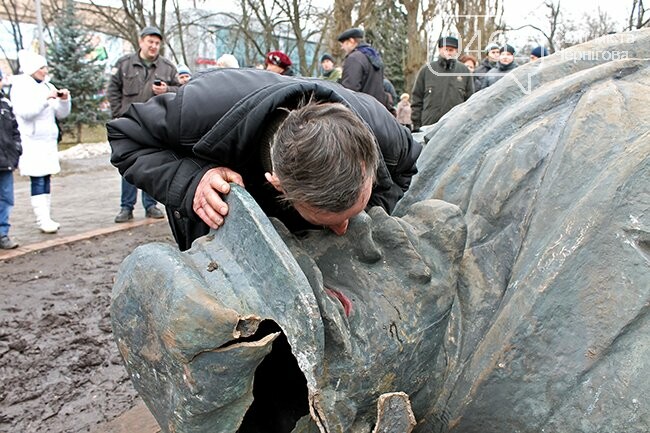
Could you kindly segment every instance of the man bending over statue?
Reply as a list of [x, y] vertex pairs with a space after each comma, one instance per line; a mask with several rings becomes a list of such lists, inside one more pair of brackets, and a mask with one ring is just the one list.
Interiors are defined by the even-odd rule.
[[293, 232], [318, 226], [325, 227], [340, 235], [346, 232], [349, 219], [370, 206], [380, 206], [390, 213], [409, 186], [421, 148], [404, 128], [372, 97], [346, 89], [335, 83], [284, 76], [257, 70], [220, 69], [208, 72], [194, 79], [174, 94], [161, 95], [143, 104], [134, 104], [124, 116], [108, 123], [108, 135], [112, 148], [111, 161], [128, 181], [143, 189], [165, 205], [174, 236], [181, 250], [188, 249], [195, 239], [222, 225], [229, 209], [222, 197], [230, 191], [229, 181], [244, 186], [268, 216], [277, 217]]

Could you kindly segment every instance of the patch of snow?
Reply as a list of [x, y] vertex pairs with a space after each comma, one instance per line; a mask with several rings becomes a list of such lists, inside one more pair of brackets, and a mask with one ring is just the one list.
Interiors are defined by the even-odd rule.
[[82, 143], [71, 147], [65, 150], [57, 152], [61, 160], [76, 159], [83, 159], [106, 154], [110, 154], [111, 150], [109, 143], [107, 142], [91, 143]]

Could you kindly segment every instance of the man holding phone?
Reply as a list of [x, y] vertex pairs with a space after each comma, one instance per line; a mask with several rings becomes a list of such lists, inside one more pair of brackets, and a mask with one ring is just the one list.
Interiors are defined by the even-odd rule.
[[[140, 34], [138, 52], [124, 56], [117, 61], [107, 89], [107, 95], [109, 100], [113, 118], [121, 117], [128, 110], [132, 103], [139, 102], [145, 102], [154, 96], [177, 91], [180, 84], [177, 78], [177, 71], [174, 63], [159, 54], [163, 40], [162, 33], [155, 27], [145, 27]], [[121, 208], [115, 219], [116, 223], [127, 222], [133, 218], [133, 211], [137, 198], [137, 188], [122, 178]], [[157, 206], [157, 202], [150, 196], [143, 191], [141, 196], [146, 218], [163, 218], [164, 214]]]

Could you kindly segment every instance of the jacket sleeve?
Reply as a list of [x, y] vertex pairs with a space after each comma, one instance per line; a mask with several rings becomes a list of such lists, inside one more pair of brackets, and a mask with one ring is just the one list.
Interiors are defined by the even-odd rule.
[[11, 98], [15, 115], [20, 117], [26, 121], [31, 121], [35, 118], [42, 112], [49, 107], [48, 100], [44, 99], [31, 90], [36, 87], [29, 86], [28, 82], [25, 77], [20, 77], [23, 79], [17, 79], [15, 83], [13, 84], [11, 92]]
[[421, 68], [418, 74], [412, 91], [411, 100], [411, 110], [412, 108], [411, 117], [412, 121], [414, 130], [419, 129], [422, 125], [421, 121], [421, 117], [423, 106], [423, 101], [425, 88], [425, 72], [424, 68]]
[[189, 248], [193, 239], [207, 232], [207, 227], [193, 211], [192, 204], [197, 185], [204, 173], [215, 165], [194, 156], [191, 145], [181, 145], [179, 126], [180, 104], [176, 94], [168, 93], [151, 99], [147, 102], [132, 104], [123, 117], [111, 121], [107, 124], [108, 138], [112, 149], [111, 162], [116, 167], [126, 180], [146, 192], [166, 206], [173, 232], [181, 249]]
[[52, 99], [50, 103], [51, 106], [54, 110], [56, 119], [62, 119], [66, 117], [70, 114], [71, 110], [71, 106], [72, 98], [70, 95], [67, 100], [63, 100], [58, 98], [56, 99]]
[[493, 74], [492, 69], [487, 72], [482, 81], [481, 88], [480, 90], [488, 88], [492, 84]]
[[22, 147], [22, 141], [21, 136], [19, 130], [18, 123], [16, 119], [15, 115], [12, 115], [12, 134], [13, 142], [15, 143], [15, 147], [18, 154], [18, 155], [22, 155], [23, 150]]
[[466, 92], [465, 101], [466, 101], [473, 95], [475, 91], [474, 87], [473, 78], [472, 76], [467, 76], [466, 78], [465, 76], [466, 82]]
[[168, 87], [167, 93], [177, 93], [181, 85], [180, 81], [178, 79], [178, 73], [176, 67], [172, 63], [168, 63], [168, 67], [170, 68], [169, 77], [170, 78], [166, 79]]
[[382, 105], [373, 97], [369, 95], [358, 93], [353, 105], [372, 130], [377, 140], [382, 156], [378, 169], [376, 183], [373, 189], [369, 205], [380, 205], [390, 214], [399, 200], [410, 187], [411, 179], [417, 172], [416, 163], [422, 149], [421, 145], [413, 140], [411, 133], [407, 128], [399, 124], [396, 118]]
[[107, 97], [110, 105], [111, 111], [113, 117], [117, 117], [117, 113], [119, 113], [122, 105], [122, 85], [123, 87], [121, 70], [118, 64], [117, 69], [111, 77], [107, 89]]

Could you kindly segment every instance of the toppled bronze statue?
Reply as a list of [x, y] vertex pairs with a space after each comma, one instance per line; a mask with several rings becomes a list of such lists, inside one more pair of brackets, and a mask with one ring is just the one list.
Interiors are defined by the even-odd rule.
[[[650, 30], [607, 36], [520, 68], [452, 111], [433, 127], [418, 164], [420, 171], [392, 217], [377, 208], [356, 217], [343, 238], [320, 230], [291, 235], [278, 221], [270, 222], [245, 192], [236, 187], [228, 197], [231, 208], [228, 224], [198, 241], [185, 253], [163, 244], [143, 245], [124, 261], [115, 284], [112, 317], [115, 337], [136, 388], [165, 432], [409, 432], [486, 432], [525, 431], [645, 432], [649, 427], [650, 299], [650, 103]], [[607, 53], [610, 59], [593, 55], [576, 60], [579, 53]], [[614, 50], [627, 53], [624, 59], [610, 60]], [[519, 89], [530, 78], [530, 95]]]

